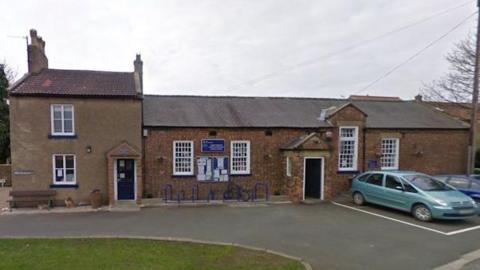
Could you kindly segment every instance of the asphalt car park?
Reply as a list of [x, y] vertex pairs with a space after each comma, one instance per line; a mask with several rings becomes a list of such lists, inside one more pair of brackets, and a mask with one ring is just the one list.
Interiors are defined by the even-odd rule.
[[480, 217], [478, 216], [466, 219], [458, 220], [434, 220], [430, 222], [423, 222], [416, 219], [409, 213], [373, 204], [369, 203], [361, 206], [354, 204], [350, 193], [346, 193], [341, 196], [336, 198], [332, 203], [337, 206], [380, 218], [403, 224], [406, 226], [416, 227], [428, 231], [449, 236], [463, 233], [474, 230], [480, 230]]

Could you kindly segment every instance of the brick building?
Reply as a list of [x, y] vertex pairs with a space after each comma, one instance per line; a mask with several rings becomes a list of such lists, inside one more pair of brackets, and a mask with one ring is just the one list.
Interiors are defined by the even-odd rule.
[[360, 172], [373, 169], [396, 170], [414, 170], [432, 174], [443, 173], [462, 173], [466, 172], [468, 125], [418, 102], [379, 98], [326, 99], [314, 98], [165, 96], [143, 95], [142, 64], [139, 55], [134, 63], [134, 72], [110, 72], [49, 69], [45, 49], [45, 42], [32, 31], [29, 49], [29, 73], [10, 88], [11, 119], [12, 181], [14, 190], [57, 190], [58, 204], [68, 196], [77, 201], [87, 201], [90, 190], [101, 189], [106, 203], [113, 204], [121, 200], [141, 202], [141, 198], [148, 197], [190, 199], [223, 199], [232, 186], [239, 186], [252, 191], [257, 186], [261, 194], [268, 187], [270, 194], [287, 194], [294, 202], [309, 198], [330, 199], [349, 188], [349, 179]]

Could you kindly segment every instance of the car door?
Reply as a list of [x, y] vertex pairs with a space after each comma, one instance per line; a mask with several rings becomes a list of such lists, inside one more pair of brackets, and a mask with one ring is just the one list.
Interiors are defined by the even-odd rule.
[[367, 201], [374, 203], [381, 204], [385, 204], [384, 199], [384, 189], [383, 185], [384, 175], [383, 173], [373, 173], [366, 179], [365, 183], [365, 187], [364, 191]]
[[397, 176], [390, 174], [385, 174], [385, 183], [384, 200], [387, 205], [391, 207], [404, 210], [408, 207], [407, 204], [408, 199], [406, 194], [405, 194], [403, 186], [401, 180]]

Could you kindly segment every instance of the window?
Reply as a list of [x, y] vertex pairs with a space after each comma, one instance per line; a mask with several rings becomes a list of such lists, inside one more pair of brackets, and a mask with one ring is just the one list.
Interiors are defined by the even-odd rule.
[[66, 155], [62, 154], [54, 154], [53, 157], [53, 178], [54, 184], [76, 184], [76, 179], [75, 156], [70, 154]]
[[51, 106], [51, 131], [52, 135], [66, 136], [70, 135], [74, 135], [74, 109], [73, 105], [62, 105], [56, 104]]
[[193, 141], [173, 141], [173, 175], [193, 175]]
[[382, 138], [381, 149], [381, 154], [380, 161], [381, 169], [390, 170], [398, 170], [399, 166], [399, 139], [397, 138], [384, 138], [383, 140]]
[[476, 181], [472, 181], [471, 185], [471, 189], [473, 189], [480, 190], [480, 183]]
[[291, 163], [290, 157], [287, 157], [286, 160], [286, 174], [288, 177], [292, 176], [292, 172]]
[[404, 190], [405, 192], [416, 193], [417, 193], [417, 190], [411, 185], [405, 181], [401, 181], [403, 182]]
[[357, 170], [357, 166], [358, 132], [358, 127], [340, 127], [339, 144], [339, 171], [352, 171]]
[[397, 187], [402, 187], [402, 184], [400, 180], [396, 177], [392, 175], [386, 175], [385, 183], [385, 187], [388, 188], [393, 189], [397, 189]]
[[367, 179], [367, 183], [378, 186], [383, 186], [383, 174], [377, 173], [375, 174], [369, 175], [371, 176]]
[[367, 180], [366, 182], [370, 184], [376, 185], [379, 186], [383, 186], [383, 174], [372, 174]]
[[408, 180], [411, 184], [420, 189], [424, 191], [448, 191], [453, 189], [451, 188], [444, 183], [431, 177], [427, 175], [408, 175], [403, 177]]
[[362, 182], [366, 182], [364, 181], [371, 175], [367, 173], [368, 174], [364, 174], [358, 177], [358, 181]]
[[231, 174], [250, 174], [250, 141], [231, 141]]
[[468, 189], [470, 185], [470, 180], [465, 178], [459, 177], [451, 177], [447, 184], [449, 184], [454, 187], [460, 189]]

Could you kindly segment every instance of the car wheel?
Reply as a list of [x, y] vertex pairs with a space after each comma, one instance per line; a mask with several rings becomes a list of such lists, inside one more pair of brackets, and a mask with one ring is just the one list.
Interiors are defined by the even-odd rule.
[[432, 214], [429, 208], [422, 204], [417, 204], [413, 209], [413, 216], [417, 219], [421, 221], [428, 222], [432, 220]]
[[365, 200], [363, 195], [359, 192], [355, 192], [353, 195], [353, 202], [357, 205], [363, 205], [365, 204]]

